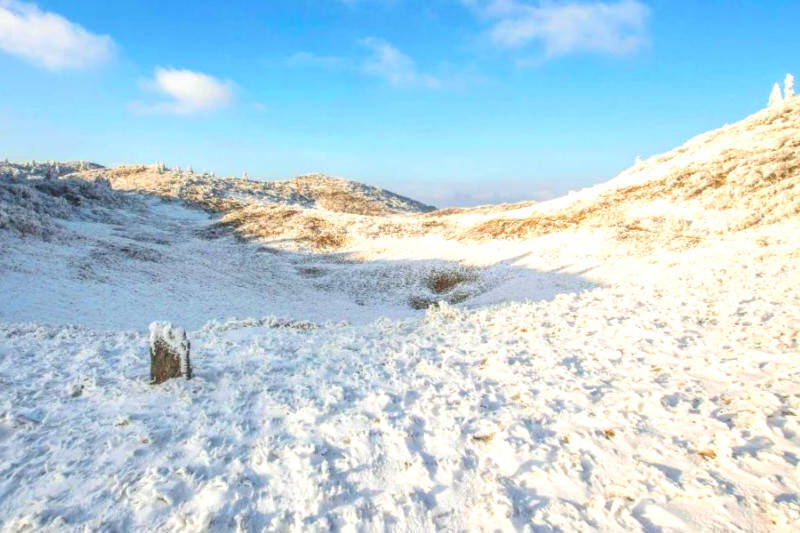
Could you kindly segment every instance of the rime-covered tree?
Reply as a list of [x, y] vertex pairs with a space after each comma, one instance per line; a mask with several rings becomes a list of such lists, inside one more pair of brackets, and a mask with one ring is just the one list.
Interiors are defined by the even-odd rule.
[[784, 87], [784, 98], [788, 100], [794, 96], [794, 76], [791, 74], [787, 74], [785, 78]]
[[769, 106], [772, 107], [780, 104], [783, 99], [780, 87], [778, 83], [775, 83], [769, 98]]

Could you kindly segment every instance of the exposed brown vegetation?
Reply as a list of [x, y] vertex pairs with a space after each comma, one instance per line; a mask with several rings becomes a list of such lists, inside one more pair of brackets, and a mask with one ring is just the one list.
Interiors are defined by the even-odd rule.
[[437, 305], [439, 301], [444, 301], [450, 304], [455, 304], [463, 302], [475, 294], [474, 287], [472, 291], [463, 289], [455, 290], [460, 284], [477, 281], [478, 277], [476, 273], [463, 268], [461, 269], [434, 270], [428, 274], [424, 281], [425, 287], [437, 296], [428, 296], [418, 295], [412, 296], [409, 300], [409, 305], [414, 309], [425, 309]]
[[412, 309], [419, 310], [423, 310], [428, 308], [436, 304], [438, 302], [435, 300], [430, 298], [418, 296], [413, 296], [409, 298], [409, 305]]
[[429, 276], [426, 284], [430, 290], [437, 294], [441, 294], [450, 290], [458, 284], [468, 281], [475, 281], [476, 275], [462, 271], [458, 271], [448, 270], [450, 271], [434, 270]]
[[222, 226], [229, 226], [241, 235], [246, 237], [272, 239], [278, 238], [291, 239], [320, 250], [340, 248], [346, 245], [347, 239], [347, 229], [345, 225], [333, 223], [319, 216], [315, 215], [314, 211], [272, 204], [252, 204], [242, 208], [236, 209], [224, 215], [218, 223]]
[[699, 455], [705, 459], [712, 459], [716, 458], [717, 454], [714, 450], [709, 448], [706, 448], [698, 451], [698, 455]]

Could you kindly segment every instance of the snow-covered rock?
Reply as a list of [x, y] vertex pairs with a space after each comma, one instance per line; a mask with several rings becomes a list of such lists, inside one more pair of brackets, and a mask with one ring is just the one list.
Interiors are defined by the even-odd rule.
[[190, 359], [190, 344], [186, 331], [167, 322], [152, 322], [149, 327], [150, 376], [152, 384], [159, 384], [169, 379], [179, 377], [192, 378], [192, 369]]

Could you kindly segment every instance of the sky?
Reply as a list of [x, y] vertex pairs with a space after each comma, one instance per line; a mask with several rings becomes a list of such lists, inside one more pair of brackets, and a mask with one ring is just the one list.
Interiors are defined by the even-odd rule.
[[440, 206], [546, 199], [609, 179], [643, 157], [670, 150], [697, 134], [741, 119], [765, 106], [773, 84], [790, 72], [800, 75], [800, 2], [793, 0], [608, 0], [601, 2], [590, 0], [272, 0], [268, 1], [56, 0], [35, 3], [0, 0], [0, 157], [15, 160], [81, 159], [106, 164], [165, 161], [167, 165], [266, 179], [282, 179], [317, 171], [373, 184]]

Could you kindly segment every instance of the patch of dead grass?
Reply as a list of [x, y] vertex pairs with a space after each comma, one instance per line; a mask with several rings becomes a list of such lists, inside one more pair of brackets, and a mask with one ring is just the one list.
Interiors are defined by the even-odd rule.
[[441, 294], [449, 291], [456, 286], [464, 282], [476, 280], [476, 275], [464, 271], [456, 270], [435, 270], [431, 272], [426, 280], [426, 286], [432, 291], [437, 294]]

